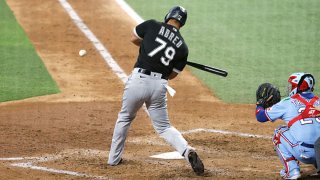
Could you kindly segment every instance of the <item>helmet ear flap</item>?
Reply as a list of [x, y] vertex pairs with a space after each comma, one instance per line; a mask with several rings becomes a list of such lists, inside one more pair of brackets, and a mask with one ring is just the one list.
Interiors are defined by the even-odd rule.
[[164, 18], [164, 21], [166, 24], [169, 19], [168, 18], [169, 13], [167, 13]]
[[170, 9], [168, 13], [166, 15], [164, 19], [164, 22], [167, 23], [170, 19], [174, 19], [178, 21], [179, 22], [181, 26], [180, 27], [184, 26], [185, 23], [187, 19], [187, 12], [183, 7], [179, 6], [174, 6], [174, 7]]
[[312, 80], [311, 85], [313, 86], [308, 88], [312, 91], [314, 90], [314, 88], [315, 80], [313, 76], [311, 74], [307, 73], [303, 75], [302, 75], [298, 83], [297, 88], [297, 93], [301, 93], [302, 91], [300, 88], [300, 87], [305, 79], [305, 78], [310, 77]]

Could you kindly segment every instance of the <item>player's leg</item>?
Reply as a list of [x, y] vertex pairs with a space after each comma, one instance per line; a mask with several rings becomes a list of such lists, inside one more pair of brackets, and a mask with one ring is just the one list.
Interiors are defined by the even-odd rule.
[[315, 155], [317, 168], [317, 172], [320, 173], [320, 139], [319, 137], [316, 141], [314, 146], [315, 150]]
[[113, 134], [111, 146], [109, 154], [108, 164], [111, 165], [117, 165], [121, 160], [125, 142], [129, 128], [132, 121], [135, 117], [138, 110], [140, 109], [144, 102], [141, 97], [145, 96], [144, 95], [143, 93], [137, 85], [139, 84], [136, 78], [131, 76], [125, 86], [124, 94], [123, 95], [122, 106], [121, 110], [118, 115], [118, 118], [116, 122]]
[[161, 137], [168, 143], [177, 150], [180, 154], [186, 158], [186, 159], [191, 165], [194, 171], [199, 175], [203, 174], [204, 170], [203, 164], [199, 157], [195, 151], [194, 148], [190, 147], [185, 139], [182, 135], [177, 129], [170, 125], [170, 122], [168, 117], [167, 104], [166, 88], [161, 83], [160, 85], [155, 85], [156, 88], [158, 86], [158, 94], [154, 94], [153, 98], [149, 101], [146, 102], [146, 103], [154, 128]]
[[182, 135], [177, 129], [170, 125], [169, 121], [167, 117], [167, 110], [166, 108], [156, 109], [150, 109], [149, 107], [149, 113], [151, 117], [153, 124], [154, 127], [158, 134], [169, 144], [173, 147], [190, 163], [192, 168], [197, 175], [202, 175], [204, 172], [204, 166], [201, 160], [198, 155], [192, 147], [188, 145], [187, 141], [186, 141]]
[[187, 148], [188, 147], [188, 143], [177, 129], [170, 125], [167, 112], [167, 109], [150, 109], [149, 107], [148, 111], [152, 120], [153, 126], [157, 133], [168, 143], [173, 147], [182, 155]]
[[296, 179], [301, 176], [300, 175], [300, 168], [297, 160], [294, 155], [295, 154], [292, 144], [291, 140], [291, 136], [288, 131], [288, 127], [281, 127], [277, 129], [276, 128], [273, 139], [274, 146], [281, 161], [284, 166], [284, 167], [280, 172], [280, 176], [286, 179]]
[[166, 90], [165, 86], [162, 85], [159, 81], [157, 85], [155, 82], [152, 86], [158, 88], [153, 95], [150, 100], [146, 101], [146, 105], [152, 121], [154, 129], [156, 130], [159, 135], [163, 138], [181, 154], [185, 151], [188, 145], [187, 141], [186, 141], [178, 130], [171, 126], [168, 115], [167, 106], [167, 102]]

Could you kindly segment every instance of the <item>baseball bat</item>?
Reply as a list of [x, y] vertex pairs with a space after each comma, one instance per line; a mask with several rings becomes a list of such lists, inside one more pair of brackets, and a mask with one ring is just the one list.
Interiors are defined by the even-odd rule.
[[205, 65], [193, 62], [187, 61], [187, 65], [191, 66], [198, 69], [205, 71], [221, 76], [226, 77], [228, 74], [228, 72], [224, 70], [213, 67], [212, 67]]

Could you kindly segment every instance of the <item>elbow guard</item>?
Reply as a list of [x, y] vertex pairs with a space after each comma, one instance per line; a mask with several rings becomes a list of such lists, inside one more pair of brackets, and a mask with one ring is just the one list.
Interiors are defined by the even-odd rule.
[[261, 122], [265, 122], [269, 120], [268, 119], [265, 113], [265, 111], [263, 107], [259, 106], [257, 106], [256, 111], [256, 117], [257, 121]]

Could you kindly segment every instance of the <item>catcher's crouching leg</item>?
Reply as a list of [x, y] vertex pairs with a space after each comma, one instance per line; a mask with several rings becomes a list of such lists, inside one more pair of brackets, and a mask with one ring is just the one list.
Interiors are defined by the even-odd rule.
[[288, 129], [286, 126], [282, 126], [277, 129], [276, 129], [274, 133], [273, 140], [274, 147], [284, 167], [280, 172], [280, 176], [286, 179], [296, 179], [300, 177], [301, 176], [300, 172], [300, 168], [298, 162], [289, 149], [292, 148], [287, 138], [285, 141], [284, 137], [288, 137], [283, 135], [285, 134]]

